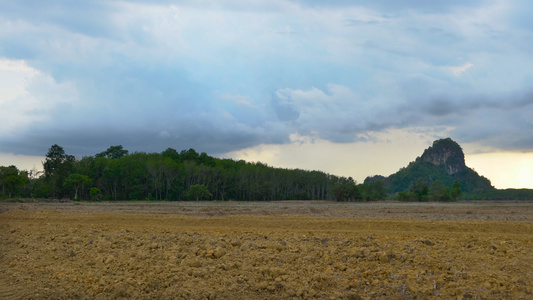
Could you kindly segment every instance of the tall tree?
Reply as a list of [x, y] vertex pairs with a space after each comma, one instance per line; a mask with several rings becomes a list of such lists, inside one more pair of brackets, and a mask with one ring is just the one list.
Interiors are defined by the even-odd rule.
[[148, 174], [150, 174], [155, 193], [155, 200], [161, 200], [162, 196], [161, 195], [161, 191], [163, 184], [163, 174], [162, 161], [161, 156], [157, 154], [152, 154], [147, 163]]
[[331, 191], [337, 201], [358, 201], [362, 199], [361, 194], [359, 188], [354, 184], [356, 183], [345, 183], [343, 184], [338, 184], [332, 187]]
[[162, 154], [162, 156], [171, 158], [172, 159], [177, 162], [180, 160], [180, 154], [175, 149], [171, 148], [168, 148], [160, 154]]
[[106, 190], [111, 192], [111, 196], [113, 200], [118, 200], [118, 194], [121, 182], [124, 178], [128, 176], [128, 174], [123, 172], [121, 167], [120, 160], [103, 158], [103, 162], [105, 163], [105, 167], [103, 170], [103, 174], [102, 179], [105, 184]]
[[11, 198], [17, 194], [21, 193], [21, 189], [29, 180], [27, 171], [22, 171], [18, 170], [16, 166], [10, 166], [8, 167], [0, 166], [0, 184], [2, 189], [0, 196], [5, 196]]
[[96, 157], [105, 157], [115, 159], [119, 159], [127, 155], [128, 155], [129, 151], [124, 149], [122, 145], [116, 145], [118, 146], [113, 146], [109, 147], [106, 151], [96, 154]]
[[198, 160], [199, 156], [199, 155], [194, 149], [190, 148], [189, 150], [182, 150], [180, 153], [180, 159], [183, 161], [191, 160], [194, 161]]
[[74, 196], [74, 200], [78, 200], [78, 193], [79, 189], [88, 184], [91, 183], [91, 179], [88, 176], [80, 174], [74, 173], [75, 174], [70, 174], [66, 179], [64, 183], [66, 187], [69, 187], [74, 188], [75, 192]]
[[60, 146], [56, 144], [52, 145], [47, 154], [45, 160], [43, 164], [45, 178], [52, 187], [52, 197], [63, 196], [63, 187], [64, 181], [68, 176], [72, 168], [75, 161], [74, 156], [65, 154], [64, 149]]
[[444, 184], [442, 181], [438, 180], [434, 182], [430, 185], [429, 192], [429, 199], [433, 201], [447, 201], [451, 200], [451, 197], [448, 189]]
[[419, 178], [416, 183], [416, 184], [411, 186], [410, 192], [413, 194], [417, 201], [427, 201], [428, 199], [429, 189], [428, 184], [423, 178]]
[[460, 182], [456, 180], [453, 184], [452, 186], [451, 193], [452, 200], [456, 201], [462, 194], [463, 193], [461, 188], [461, 184]]
[[387, 191], [384, 184], [383, 180], [377, 180], [363, 185], [364, 189], [363, 196], [364, 197], [366, 201], [379, 200], [384, 200], [387, 196]]
[[201, 184], [197, 184], [199, 185], [195, 185], [191, 186], [188, 192], [189, 197], [194, 199], [195, 198], [197, 202], [200, 199], [207, 198], [212, 196], [208, 189], [205, 185]]
[[168, 201], [169, 197], [169, 192], [171, 188], [175, 181], [179, 178], [181, 171], [177, 162], [176, 162], [169, 157], [164, 157], [161, 164], [161, 169], [165, 184], [165, 188], [166, 192], [165, 197]]

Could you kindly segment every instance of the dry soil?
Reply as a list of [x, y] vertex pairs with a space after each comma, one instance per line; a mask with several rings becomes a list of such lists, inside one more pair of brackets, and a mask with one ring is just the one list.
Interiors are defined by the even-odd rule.
[[533, 202], [496, 202], [443, 204], [435, 203], [374, 203], [352, 204], [327, 202], [207, 203], [164, 202], [150, 203], [0, 203], [0, 299], [321, 299], [533, 299]]

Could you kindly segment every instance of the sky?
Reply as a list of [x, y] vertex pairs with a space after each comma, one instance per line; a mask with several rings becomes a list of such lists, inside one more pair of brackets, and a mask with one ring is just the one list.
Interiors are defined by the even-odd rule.
[[51, 145], [57, 144], [76, 157], [96, 154], [114, 145], [122, 145], [130, 151], [160, 152], [170, 147], [179, 150], [192, 148], [216, 157], [259, 161], [278, 167], [320, 170], [337, 175], [350, 176], [359, 182], [372, 175], [390, 175], [416, 158], [436, 139], [450, 137], [461, 145], [466, 155], [466, 163], [499, 188], [533, 188], [533, 3], [518, 0], [492, 1], [473, 0], [425, 1], [402, 0], [364, 1], [243, 0], [147, 1], [0, 0], [0, 165], [16, 165], [21, 169], [42, 168], [41, 162]]

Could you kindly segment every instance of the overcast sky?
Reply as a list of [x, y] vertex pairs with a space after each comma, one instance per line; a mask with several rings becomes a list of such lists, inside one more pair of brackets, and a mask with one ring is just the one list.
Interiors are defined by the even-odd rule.
[[131, 151], [159, 152], [169, 147], [179, 150], [191, 148], [216, 156], [260, 160], [278, 166], [321, 170], [362, 180], [370, 174], [388, 175], [415, 158], [437, 138], [450, 137], [462, 145], [468, 157], [485, 158], [484, 166], [497, 165], [494, 154], [520, 155], [523, 159], [509, 161], [507, 167], [516, 164], [533, 183], [533, 3], [526, 1], [415, 1], [411, 0], [361, 1], [234, 0], [230, 1], [106, 1], [34, 0], [18, 1], [0, 0], [0, 141], [1, 165], [11, 164], [8, 159], [43, 156], [53, 143], [63, 146], [69, 155], [93, 155], [119, 143]]

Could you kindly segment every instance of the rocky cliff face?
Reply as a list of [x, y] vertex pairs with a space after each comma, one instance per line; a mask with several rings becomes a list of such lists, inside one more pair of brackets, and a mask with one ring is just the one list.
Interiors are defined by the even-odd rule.
[[409, 192], [417, 183], [421, 179], [426, 182], [428, 186], [437, 181], [441, 181], [448, 188], [452, 187], [455, 181], [460, 181], [462, 192], [476, 194], [494, 190], [489, 180], [465, 165], [465, 157], [462, 149], [456, 142], [449, 138], [434, 141], [432, 146], [427, 149], [423, 152], [422, 156], [418, 157], [406, 167], [402, 168], [397, 172], [387, 177], [377, 175], [366, 178], [364, 182], [366, 184], [378, 181], [383, 181], [389, 193], [405, 192]]
[[424, 151], [421, 157], [421, 161], [431, 163], [435, 165], [444, 165], [446, 172], [451, 175], [461, 172], [467, 168], [465, 162], [464, 154], [461, 147], [456, 142], [449, 138], [434, 141], [433, 145]]

